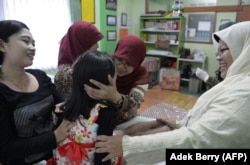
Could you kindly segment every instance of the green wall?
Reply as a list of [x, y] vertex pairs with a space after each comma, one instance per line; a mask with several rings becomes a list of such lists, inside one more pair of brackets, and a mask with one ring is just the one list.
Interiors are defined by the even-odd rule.
[[[105, 7], [106, 0], [95, 0], [95, 24], [100, 31], [104, 34], [105, 38], [100, 41], [99, 46], [101, 51], [105, 51], [110, 54], [113, 54], [118, 38], [119, 40], [119, 28], [127, 28], [129, 34], [133, 34], [139, 36], [140, 22], [140, 15], [145, 13], [145, 0], [117, 0], [117, 11], [111, 10], [106, 10], [106, 5]], [[216, 50], [212, 44], [197, 43], [193, 43], [185, 42], [184, 47], [191, 49], [191, 53], [195, 49], [199, 48], [204, 50], [207, 56], [206, 66], [205, 70], [206, 69], [211, 77], [215, 75], [214, 71], [218, 68], [218, 64], [215, 58], [215, 54]], [[236, 17], [237, 13], [235, 12], [218, 12], [216, 18], [215, 31], [218, 31], [219, 24], [222, 19], [228, 19], [232, 21], [236, 21]], [[80, 0], [71, 0], [71, 5], [74, 7], [72, 16], [73, 20], [78, 20], [80, 17], [79, 6]], [[107, 15], [116, 15], [117, 26], [107, 26], [106, 19]], [[115, 41], [107, 41], [107, 31], [112, 30], [117, 31], [117, 40]], [[120, 21], [121, 13], [126, 13], [128, 21], [127, 23], [127, 27], [120, 27]], [[224, 0], [220, 0], [218, 5], [231, 5], [233, 1]], [[150, 1], [150, 6], [158, 2], [154, 1]], [[168, 5], [167, 10], [171, 9], [169, 1], [165, 3], [169, 4]], [[160, 4], [155, 4], [155, 6], [151, 6], [150, 10], [154, 8], [156, 6]], [[188, 19], [188, 12], [183, 15]], [[164, 0], [159, 0], [159, 3], [164, 3]], [[233, 0], [234, 3], [237, 0]]]
[[[141, 14], [145, 13], [145, 0], [118, 0], [118, 8], [117, 13], [118, 17], [121, 17], [121, 13], [126, 13], [127, 15], [128, 20], [128, 24], [126, 28], [128, 29], [128, 33], [131, 34], [133, 34], [139, 36], [140, 16]], [[118, 27], [119, 29], [120, 27], [120, 23]]]
[[[134, 34], [139, 35], [139, 21], [140, 15], [145, 13], [145, 0], [118, 0], [119, 4], [120, 6], [120, 4], [125, 6], [130, 5], [130, 7], [119, 7], [122, 11], [118, 10], [118, 14], [121, 12], [125, 12], [129, 13], [129, 18], [131, 23], [132, 24], [128, 26], [128, 32]], [[210, 42], [210, 44], [198, 43], [193, 43], [185, 42], [184, 47], [186, 48], [190, 48], [192, 53], [195, 49], [199, 48], [203, 50], [204, 50], [207, 56], [206, 66], [205, 68], [207, 72], [208, 72], [210, 76], [215, 76], [215, 71], [218, 67], [218, 62], [216, 61], [215, 54], [216, 51], [214, 47]], [[218, 29], [221, 19], [228, 19], [232, 21], [236, 21], [236, 12], [218, 12], [216, 18], [216, 22], [215, 31], [218, 31]], [[232, 1], [225, 0], [221, 0], [223, 1], [220, 1], [220, 5], [223, 5], [232, 4]], [[153, 0], [155, 1], [150, 1], [150, 5], [155, 5], [153, 4], [157, 1]], [[183, 15], [187, 18], [188, 18], [188, 12]], [[159, 4], [160, 3], [164, 2], [161, 0], [159, 0]], [[154, 6], [150, 8], [154, 9]], [[169, 11], [170, 7], [168, 7]], [[200, 0], [201, 3], [202, 0]], [[170, 2], [165, 2], [168, 3]]]
[[[116, 46], [117, 40], [113, 41], [108, 41], [107, 34], [108, 31], [116, 31], [116, 37], [118, 40], [118, 35], [117, 26], [108, 26], [107, 23], [107, 15], [117, 16], [117, 11], [115, 10], [107, 10], [106, 7], [106, 0], [95, 0], [96, 2], [99, 1], [99, 10], [97, 6], [97, 9], [95, 9], [101, 11], [98, 14], [99, 18], [98, 22], [101, 23], [97, 25], [102, 33], [103, 33], [104, 37], [105, 38], [101, 40], [99, 46], [100, 44], [100, 50], [103, 51], [104, 51], [112, 55], [114, 52]], [[116, 16], [116, 24], [118, 19]]]

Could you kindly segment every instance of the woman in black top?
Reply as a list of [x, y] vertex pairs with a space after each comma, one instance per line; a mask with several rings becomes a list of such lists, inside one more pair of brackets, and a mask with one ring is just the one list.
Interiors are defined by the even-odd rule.
[[68, 121], [63, 121], [55, 131], [52, 119], [52, 112], [55, 108], [55, 104], [62, 102], [63, 100], [56, 90], [50, 79], [43, 71], [39, 70], [25, 69], [25, 67], [31, 66], [35, 55], [35, 42], [31, 33], [26, 25], [21, 22], [13, 20], [0, 21], [0, 103], [0, 162], [4, 165], [26, 165], [35, 163], [50, 158], [52, 154], [52, 149], [56, 148], [57, 144], [65, 139], [68, 135], [73, 133], [67, 131], [75, 124]]

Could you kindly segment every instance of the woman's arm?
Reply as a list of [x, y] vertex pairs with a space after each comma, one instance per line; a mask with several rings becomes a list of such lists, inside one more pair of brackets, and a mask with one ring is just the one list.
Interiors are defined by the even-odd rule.
[[15, 126], [13, 119], [11, 115], [11, 110], [7, 109], [3, 102], [1, 102], [0, 107], [0, 161], [3, 163], [12, 162], [16, 160], [14, 159], [24, 159], [24, 157], [29, 155], [36, 154], [47, 151], [51, 151], [56, 147], [58, 143], [68, 136], [69, 134], [73, 134], [68, 132], [68, 129], [72, 127], [74, 124], [67, 121], [64, 121], [60, 127], [60, 128], [56, 129], [54, 133], [53, 131], [37, 136], [28, 138], [18, 138], [16, 133]]
[[139, 85], [133, 88], [132, 88], [129, 95], [122, 95], [122, 99], [120, 105], [115, 105], [119, 111], [118, 117], [117, 120], [117, 124], [120, 124], [125, 122], [133, 118], [137, 115], [137, 111], [144, 100], [144, 96], [146, 89], [148, 86], [149, 85], [142, 86], [141, 84], [139, 87]]
[[131, 136], [141, 135], [145, 135], [157, 133], [163, 132], [170, 131], [174, 129], [176, 129], [176, 121], [171, 119], [155, 119], [157, 120], [143, 122], [137, 123], [133, 125], [130, 126], [124, 130], [122, 130], [123, 132], [123, 134]]
[[55, 136], [53, 132], [44, 134], [39, 136], [25, 139], [18, 139], [17, 136], [13, 119], [12, 118], [10, 109], [7, 109], [3, 102], [1, 102], [0, 107], [0, 160], [3, 159], [7, 161], [13, 160], [11, 159], [16, 159], [23, 158], [28, 155], [42, 152], [51, 150], [56, 147], [56, 140]]
[[115, 80], [114, 78], [113, 80], [111, 76], [108, 77], [110, 84], [111, 85], [105, 85], [99, 82], [94, 80], [90, 80], [90, 82], [97, 86], [100, 89], [95, 89], [85, 84], [84, 83], [84, 88], [90, 97], [94, 99], [101, 100], [107, 100], [114, 104], [117, 109], [118, 109], [118, 113], [117, 124], [123, 123], [123, 122], [127, 121], [137, 115], [137, 111], [141, 104], [144, 100], [144, 93], [146, 89], [147, 85], [143, 88], [143, 86], [137, 86], [132, 89], [129, 95], [124, 95], [119, 93], [116, 88]]
[[71, 92], [72, 78], [72, 70], [71, 65], [67, 64], [63, 64], [58, 67], [58, 70], [55, 76], [54, 81], [56, 88], [59, 92], [64, 98], [68, 98]]
[[[99, 142], [95, 145], [100, 148], [95, 152], [109, 152], [107, 159], [123, 154], [128, 164], [148, 163], [154, 163], [164, 161], [165, 157], [165, 150], [169, 148], [250, 148], [250, 135], [249, 131], [250, 125], [248, 121], [250, 116], [249, 109], [250, 96], [249, 87], [245, 84], [236, 89], [229, 92], [225, 92], [214, 100], [211, 104], [201, 108], [199, 110], [203, 111], [202, 116], [196, 116], [196, 112], [192, 114], [194, 119], [190, 119], [191, 123], [186, 126], [167, 132], [150, 135], [130, 137], [129, 136], [119, 137], [115, 137], [99, 136], [98, 138]], [[204, 105], [207, 100], [203, 98], [199, 104]], [[199, 115], [200, 111], [197, 112]]]

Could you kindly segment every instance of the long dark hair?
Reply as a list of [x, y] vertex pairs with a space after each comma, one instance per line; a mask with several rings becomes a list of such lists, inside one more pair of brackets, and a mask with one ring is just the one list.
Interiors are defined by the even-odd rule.
[[[17, 33], [23, 29], [24, 29], [24, 28], [29, 30], [29, 29], [26, 24], [23, 23], [19, 21], [15, 20], [3, 20], [1, 21], [0, 22], [0, 39], [4, 41], [4, 42], [8, 42], [9, 37], [12, 36], [12, 35]], [[0, 65], [2, 65], [4, 57], [4, 53], [0, 50]]]
[[85, 118], [89, 118], [90, 111], [95, 105], [96, 103], [101, 101], [90, 98], [84, 89], [84, 83], [94, 88], [98, 88], [89, 82], [90, 79], [93, 79], [107, 85], [109, 84], [108, 79], [108, 75], [115, 76], [115, 67], [114, 63], [112, 59], [108, 54], [98, 51], [88, 51], [83, 54], [79, 56], [75, 63], [73, 65], [73, 72], [72, 76], [73, 80], [71, 94], [69, 98], [68, 98], [63, 106], [64, 114], [64, 118], [71, 121], [77, 119], [81, 113]]

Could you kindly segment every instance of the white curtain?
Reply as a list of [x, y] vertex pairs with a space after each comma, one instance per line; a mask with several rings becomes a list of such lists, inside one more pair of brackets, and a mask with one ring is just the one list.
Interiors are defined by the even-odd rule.
[[37, 68], [45, 70], [52, 69], [57, 67], [58, 55], [59, 43], [61, 39], [66, 32], [71, 23], [70, 8], [70, 4], [69, 0], [3, 0], [4, 15], [4, 19], [13, 19], [21, 21], [25, 23], [30, 29], [31, 33], [32, 33], [36, 43], [36, 55], [33, 64], [30, 68]]

